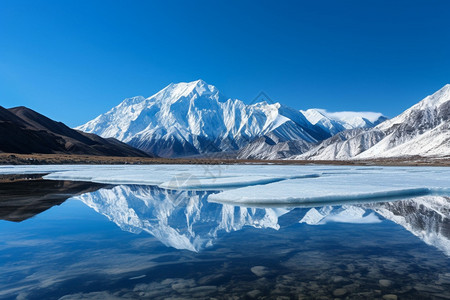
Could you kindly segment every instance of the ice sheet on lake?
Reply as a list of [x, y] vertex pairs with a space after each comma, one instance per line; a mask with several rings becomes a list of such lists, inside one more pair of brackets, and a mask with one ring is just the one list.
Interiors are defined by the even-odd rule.
[[199, 177], [189, 174], [185, 175], [181, 174], [176, 176], [168, 182], [157, 185], [162, 188], [179, 190], [177, 189], [192, 190], [220, 190], [238, 188], [247, 186], [264, 185], [290, 179], [313, 178], [321, 177], [319, 174], [309, 174], [290, 176], [274, 176], [252, 175], [241, 176], [237, 175], [217, 178]]
[[82, 165], [77, 166], [0, 166], [0, 174], [25, 173], [51, 173], [45, 179], [88, 181], [113, 184], [137, 184], [152, 185], [171, 190], [213, 190], [222, 192], [210, 197], [209, 201], [253, 206], [261, 204], [268, 205], [325, 205], [338, 202], [356, 203], [430, 195], [450, 195], [450, 169], [431, 167], [384, 167], [334, 166], [240, 165]]
[[305, 178], [318, 177], [323, 172], [315, 173], [311, 167], [302, 168], [285, 166], [251, 165], [238, 166], [208, 165], [125, 165], [73, 165], [69, 166], [6, 166], [0, 167], [0, 174], [17, 174], [50, 173], [44, 179], [60, 180], [89, 181], [110, 184], [130, 184], [153, 185], [168, 189], [181, 190], [217, 190], [242, 187], [253, 185], [262, 185], [294, 178]]

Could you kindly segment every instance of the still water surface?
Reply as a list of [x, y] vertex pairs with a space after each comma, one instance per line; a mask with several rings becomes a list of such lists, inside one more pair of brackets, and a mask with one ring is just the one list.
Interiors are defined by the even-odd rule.
[[11, 222], [5, 217], [0, 222], [0, 298], [9, 299], [164, 299], [168, 298], [193, 299], [397, 299], [450, 299], [450, 198], [431, 196], [398, 201], [317, 207], [269, 207], [249, 208], [208, 202], [208, 196], [216, 191], [176, 191], [141, 185], [96, 186], [96, 187], [20, 222]]

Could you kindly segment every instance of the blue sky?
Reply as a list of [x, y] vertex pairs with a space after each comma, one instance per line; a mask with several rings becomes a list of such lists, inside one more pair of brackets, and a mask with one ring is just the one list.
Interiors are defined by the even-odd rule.
[[80, 125], [115, 106], [125, 98], [138, 95], [150, 96], [172, 82], [192, 81], [200, 78], [218, 87], [226, 96], [249, 102], [263, 90], [274, 100], [299, 109], [315, 107], [325, 108], [331, 111], [348, 110], [380, 111], [389, 116], [394, 116], [450, 81], [450, 23], [448, 19], [450, 1], [387, 1], [383, 0], [351, 1], [169, 1], [41, 1], [1, 0], [0, 5], [0, 105], [7, 107], [25, 105], [52, 118], [72, 126]]

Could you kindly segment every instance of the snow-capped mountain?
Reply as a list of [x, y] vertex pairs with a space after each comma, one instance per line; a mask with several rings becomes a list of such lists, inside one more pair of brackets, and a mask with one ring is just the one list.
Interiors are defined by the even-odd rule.
[[171, 84], [159, 92], [149, 98], [137, 97], [126, 99], [108, 112], [77, 128], [85, 132], [98, 134], [103, 137], [113, 137], [140, 149], [161, 156], [169, 157], [185, 155], [192, 155], [213, 152], [238, 150], [257, 138], [270, 134], [281, 142], [294, 140], [298, 140], [310, 143], [315, 143], [331, 136], [330, 132], [321, 127], [311, 124], [301, 112], [278, 103], [270, 104], [264, 102], [248, 105], [239, 100], [225, 98], [217, 88], [200, 80], [194, 82]]
[[330, 160], [364, 159], [421, 156], [426, 157], [445, 157], [450, 156], [450, 84], [447, 84], [437, 92], [427, 97], [398, 116], [382, 123], [371, 129], [366, 130], [360, 129], [342, 132], [322, 142], [317, 146], [305, 153], [290, 158], [297, 159]]

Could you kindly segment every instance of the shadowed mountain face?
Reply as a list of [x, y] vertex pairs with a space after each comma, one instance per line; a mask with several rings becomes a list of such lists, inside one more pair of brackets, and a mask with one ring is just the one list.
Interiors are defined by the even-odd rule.
[[21, 180], [9, 182], [0, 182], [0, 219], [9, 221], [20, 222], [36, 215], [56, 205], [60, 205], [67, 199], [73, 196], [89, 192], [93, 192], [105, 186], [101, 184], [86, 182], [58, 181], [54, 181], [39, 179], [34, 180]]
[[143, 152], [112, 138], [106, 139], [100, 137], [94, 134], [89, 134], [72, 129], [60, 122], [54, 121], [32, 110], [25, 107], [19, 107], [7, 109], [0, 106], [0, 152], [11, 153], [29, 154], [33, 153], [54, 154], [70, 154], [91, 155], [114, 156], [132, 156], [145, 157], [150, 156]]

